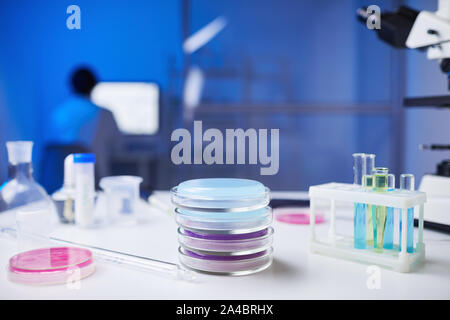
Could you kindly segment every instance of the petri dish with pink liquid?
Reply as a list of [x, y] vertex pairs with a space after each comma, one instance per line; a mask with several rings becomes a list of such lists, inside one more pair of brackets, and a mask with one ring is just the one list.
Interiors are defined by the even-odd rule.
[[10, 258], [8, 266], [8, 279], [14, 282], [26, 284], [39, 285], [62, 284], [80, 280], [91, 275], [95, 270], [95, 264], [92, 256], [92, 252], [86, 249], [73, 247], [55, 247], [51, 248], [43, 248], [22, 252]]

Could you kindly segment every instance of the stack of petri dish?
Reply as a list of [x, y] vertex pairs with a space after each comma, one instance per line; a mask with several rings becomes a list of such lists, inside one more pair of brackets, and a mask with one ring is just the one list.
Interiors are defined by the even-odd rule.
[[271, 226], [272, 220], [272, 210], [268, 205], [270, 201], [269, 190], [262, 184], [256, 181], [244, 179], [216, 178], [212, 179], [198, 179], [185, 181], [172, 189], [172, 201], [176, 207], [176, 220], [178, 224], [179, 256], [181, 264], [186, 268], [206, 273], [226, 275], [246, 275], [261, 271], [269, 267], [272, 262], [272, 252], [273, 230]]

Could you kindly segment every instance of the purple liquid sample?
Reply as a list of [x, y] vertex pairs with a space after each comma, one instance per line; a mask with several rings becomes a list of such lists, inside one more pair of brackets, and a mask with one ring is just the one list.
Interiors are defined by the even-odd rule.
[[203, 251], [226, 252], [251, 251], [261, 251], [269, 247], [272, 243], [273, 237], [272, 238], [273, 228], [268, 228], [254, 232], [243, 234], [218, 234], [194, 232], [179, 228], [179, 241], [185, 248]]
[[183, 249], [183, 252], [187, 255], [194, 258], [199, 259], [205, 260], [226, 261], [235, 261], [251, 259], [255, 258], [260, 257], [266, 254], [267, 252], [266, 250], [259, 252], [251, 254], [235, 256], [222, 256], [203, 254], [198, 253], [190, 251], [190, 250]]
[[184, 234], [190, 237], [202, 239], [213, 240], [240, 240], [258, 238], [264, 236], [268, 233], [268, 229], [267, 228], [262, 230], [254, 232], [243, 234], [203, 234], [190, 231], [185, 229], [183, 230]]

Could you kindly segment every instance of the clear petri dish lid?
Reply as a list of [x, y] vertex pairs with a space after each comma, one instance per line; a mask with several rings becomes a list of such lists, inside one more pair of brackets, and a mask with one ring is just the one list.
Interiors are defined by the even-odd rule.
[[216, 252], [188, 249], [180, 245], [179, 249], [179, 253], [196, 259], [218, 261], [227, 262], [232, 261], [249, 260], [254, 259], [272, 254], [273, 250], [272, 247], [263, 248], [252, 253], [248, 253], [242, 252], [243, 254], [238, 253], [234, 254], [232, 253], [226, 254], [222, 252]]
[[215, 256], [206, 256], [189, 251], [188, 251], [179, 246], [179, 258], [180, 262], [185, 268], [199, 272], [208, 274], [237, 276], [253, 274], [266, 269], [272, 264], [272, 248], [256, 254], [238, 257], [234, 256], [225, 257]]
[[178, 207], [190, 209], [197, 211], [236, 212], [255, 210], [267, 206], [270, 200], [270, 193], [269, 189], [259, 182], [247, 179], [223, 178], [209, 178], [205, 179], [196, 179], [183, 182], [171, 189], [172, 201]]
[[248, 255], [266, 250], [272, 245], [273, 239], [273, 228], [269, 228], [256, 232], [245, 234], [230, 235], [206, 234], [199, 234], [185, 229], [179, 228], [178, 233], [179, 242], [182, 247], [193, 252], [206, 253], [212, 255]]
[[223, 211], [198, 211], [190, 209], [180, 208], [176, 208], [175, 211], [178, 215], [182, 215], [189, 219], [194, 221], [211, 222], [218, 223], [223, 222], [236, 223], [248, 221], [255, 221], [263, 218], [272, 215], [272, 211], [271, 207], [267, 206], [256, 210], [242, 211], [231, 211], [227, 212]]
[[272, 235], [274, 231], [272, 227], [270, 227], [260, 230], [252, 232], [240, 234], [222, 234], [203, 232], [196, 232], [188, 229], [184, 229], [181, 225], [178, 229], [178, 234], [185, 237], [198, 240], [213, 241], [224, 241], [226, 242], [241, 241], [257, 239], [261, 239]]
[[271, 225], [273, 217], [271, 207], [265, 207], [259, 216], [247, 216], [245, 212], [236, 213], [234, 212], [231, 214], [240, 214], [241, 218], [233, 217], [230, 219], [218, 219], [215, 212], [208, 214], [199, 216], [187, 215], [179, 208], [175, 209], [176, 215], [176, 222], [184, 228], [196, 232], [205, 233], [228, 234], [241, 234], [255, 232], [267, 228]]

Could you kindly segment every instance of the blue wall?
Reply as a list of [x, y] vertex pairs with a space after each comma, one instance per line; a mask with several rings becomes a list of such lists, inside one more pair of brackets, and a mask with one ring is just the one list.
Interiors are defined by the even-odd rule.
[[[203, 105], [230, 103], [234, 105], [279, 105], [326, 106], [328, 112], [305, 114], [263, 113], [224, 115], [219, 108], [209, 117], [202, 117], [211, 126], [227, 128], [280, 128], [280, 173], [274, 177], [259, 177], [256, 168], [233, 167], [229, 168], [180, 168], [166, 167], [168, 187], [176, 181], [191, 176], [212, 175], [245, 176], [259, 178], [275, 189], [306, 189], [308, 185], [332, 180], [351, 181], [351, 152], [377, 152], [377, 164], [392, 167], [396, 156], [390, 133], [394, 124], [390, 112], [377, 112], [377, 106], [391, 108], [394, 85], [392, 81], [392, 49], [377, 39], [375, 35], [355, 20], [355, 9], [367, 2], [358, 0], [337, 1], [239, 0], [220, 1], [191, 0], [188, 15], [190, 32], [194, 32], [219, 15], [227, 16], [229, 24], [213, 41], [190, 57], [191, 64], [200, 66], [206, 73], [206, 82], [202, 100]], [[165, 94], [179, 94], [170, 88], [174, 80], [169, 71], [171, 58], [175, 63], [175, 69], [181, 71], [186, 64], [182, 49], [182, 4], [180, 0], [154, 1], [132, 1], [80, 0], [75, 3], [81, 8], [82, 30], [66, 29], [66, 9], [70, 1], [34, 1], [16, 0], [0, 2], [0, 113], [0, 145], [9, 139], [32, 139], [36, 141], [35, 160], [40, 159], [47, 117], [68, 95], [67, 75], [74, 66], [83, 63], [93, 65], [102, 80], [154, 80], [160, 83]], [[0, 147], [0, 181], [6, 178], [5, 149]], [[333, 108], [343, 108], [360, 105], [361, 112], [333, 112]], [[393, 7], [393, 2], [387, 1], [370, 1], [384, 9]], [[366, 112], [364, 104], [371, 105], [374, 112]], [[216, 77], [217, 72], [233, 76]], [[246, 80], [250, 66], [251, 81]], [[168, 135], [162, 143], [170, 143]]]
[[[213, 127], [230, 128], [234, 122], [237, 127], [280, 128], [280, 171], [276, 177], [260, 177], [257, 168], [237, 167], [232, 175], [258, 179], [275, 189], [307, 189], [309, 185], [331, 181], [352, 181], [352, 152], [371, 152], [377, 154], [377, 164], [393, 168], [395, 162], [394, 145], [390, 137], [394, 125], [391, 112], [377, 112], [377, 107], [392, 109], [393, 84], [391, 79], [392, 49], [377, 39], [376, 35], [356, 20], [356, 9], [366, 3], [365, 1], [334, 1], [330, 0], [314, 1], [215, 1], [193, 0], [191, 8], [191, 30], [196, 31], [219, 15], [228, 17], [228, 25], [210, 44], [192, 55], [191, 63], [200, 67], [204, 71], [206, 79], [203, 100], [205, 107], [214, 110], [205, 116], [200, 113], [197, 118], [207, 122]], [[272, 113], [261, 112], [243, 113], [237, 109], [235, 116], [222, 109], [237, 106], [275, 106]], [[276, 113], [276, 105], [286, 105], [311, 107], [311, 113]], [[203, 166], [190, 168], [189, 177], [212, 176], [217, 174], [216, 170]], [[392, 1], [371, 1], [384, 9], [391, 9]], [[340, 111], [344, 108], [358, 106], [360, 112]], [[326, 107], [324, 113], [315, 111], [314, 107]], [[221, 171], [229, 174], [224, 167]]]
[[168, 76], [169, 62], [172, 57], [178, 66], [182, 63], [181, 49], [180, 2], [175, 0], [159, 1], [133, 1], [79, 0], [75, 2], [81, 9], [81, 30], [69, 30], [66, 26], [66, 9], [73, 1], [37, 1], [16, 0], [0, 2], [0, 112], [0, 161], [1, 165], [0, 180], [4, 180], [6, 176], [4, 141], [11, 139], [33, 139], [36, 143], [34, 156], [35, 167], [39, 167], [39, 161], [46, 121], [50, 112], [69, 95], [67, 76], [71, 69], [80, 63], [92, 65], [101, 79], [130, 81], [155, 80], [165, 89], [168, 85]]

